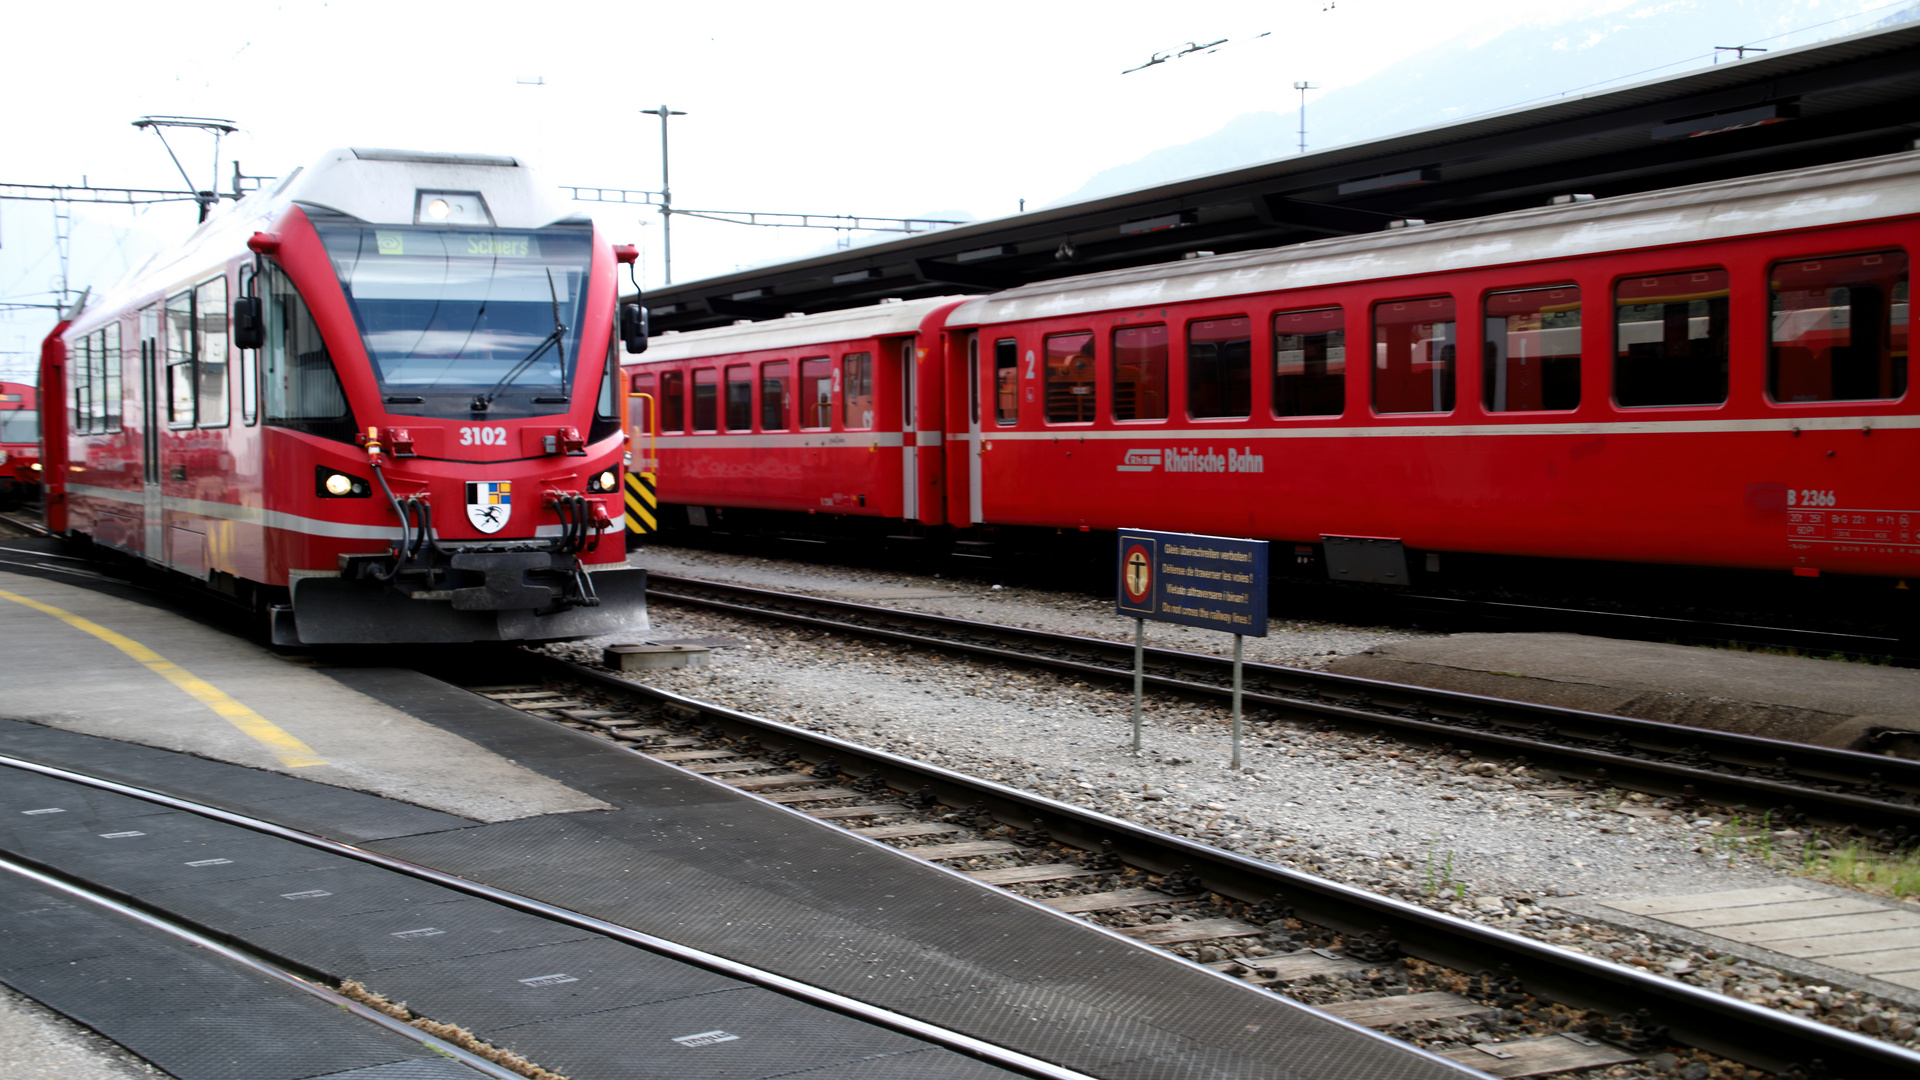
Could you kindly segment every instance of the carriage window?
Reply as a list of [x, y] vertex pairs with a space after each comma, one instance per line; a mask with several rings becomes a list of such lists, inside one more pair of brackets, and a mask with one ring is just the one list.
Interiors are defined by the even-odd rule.
[[228, 359], [227, 282], [223, 277], [200, 284], [196, 289], [194, 301], [195, 310], [198, 410], [197, 421], [200, 427], [225, 427], [228, 422]]
[[1576, 409], [1580, 399], [1580, 298], [1577, 286], [1493, 294], [1486, 299], [1483, 365], [1483, 404], [1490, 412]]
[[1088, 422], [1095, 418], [1093, 333], [1075, 333], [1045, 337], [1045, 418], [1048, 423]]
[[831, 426], [832, 381], [831, 362], [827, 357], [801, 359], [798, 402], [801, 413], [801, 427], [813, 429], [825, 429]]
[[104, 378], [103, 382], [104, 430], [108, 432], [118, 432], [122, 430], [123, 411], [121, 379], [122, 365], [119, 324], [115, 322], [102, 331], [102, 339], [104, 347]]
[[194, 418], [195, 393], [193, 381], [193, 331], [192, 292], [183, 292], [167, 299], [164, 323], [164, 342], [167, 377], [168, 420], [171, 425], [192, 425]]
[[842, 359], [843, 395], [843, 429], [867, 429], [873, 427], [873, 382], [874, 366], [869, 352], [845, 354]]
[[1187, 348], [1188, 415], [1193, 418], [1245, 418], [1251, 414], [1251, 323], [1247, 317], [1197, 321], [1189, 324]]
[[1728, 336], [1729, 274], [1724, 270], [1715, 269], [1624, 279], [1616, 287], [1616, 352], [1613, 395], [1620, 406], [1712, 405], [1726, 402], [1728, 390]]
[[789, 426], [789, 400], [791, 396], [791, 384], [790, 363], [785, 360], [761, 364], [761, 416], [760, 425], [763, 430], [786, 430]]
[[667, 371], [660, 374], [661, 389], [660, 406], [661, 430], [673, 432], [685, 431], [685, 385], [683, 372]]
[[[350, 438], [357, 433], [342, 389], [324, 341], [307, 305], [284, 273], [268, 269], [263, 313], [266, 321], [266, 340], [262, 358], [263, 413], [267, 422], [333, 438]], [[171, 359], [172, 305], [170, 301], [167, 321], [169, 337], [168, 354]]]
[[717, 431], [718, 409], [718, 372], [714, 369], [698, 369], [693, 372], [692, 424], [695, 431]]
[[69, 422], [69, 431], [74, 434], [87, 434], [90, 430], [90, 420], [92, 413], [92, 384], [90, 376], [91, 335], [73, 339], [67, 362], [69, 375], [73, 385], [73, 406]]
[[1454, 369], [1456, 356], [1455, 305], [1451, 296], [1382, 303], [1374, 307], [1374, 353], [1373, 408], [1380, 413], [1450, 412], [1454, 405]]
[[1909, 317], [1907, 256], [1898, 250], [1778, 263], [1771, 268], [1771, 338], [1767, 391], [1774, 402], [1808, 402], [1898, 398], [1906, 391]]
[[1274, 373], [1273, 406], [1275, 416], [1336, 416], [1344, 413], [1344, 374], [1346, 358], [1343, 308], [1334, 308], [1278, 313], [1274, 316]]
[[647, 395], [637, 401], [629, 401], [629, 423], [643, 433], [657, 431], [659, 399], [655, 391], [656, 377], [651, 373], [631, 375], [628, 379], [628, 392], [630, 399], [635, 395]]
[[1018, 343], [1012, 339], [1001, 339], [996, 341], [994, 355], [994, 378], [996, 409], [996, 423], [1003, 425], [1011, 425], [1017, 423], [1019, 411]]
[[731, 431], [751, 431], [753, 426], [752, 370], [750, 365], [736, 365], [726, 368], [725, 428]]
[[1165, 325], [1120, 328], [1113, 334], [1113, 415], [1115, 420], [1157, 420], [1167, 418], [1168, 360], [1168, 331]]

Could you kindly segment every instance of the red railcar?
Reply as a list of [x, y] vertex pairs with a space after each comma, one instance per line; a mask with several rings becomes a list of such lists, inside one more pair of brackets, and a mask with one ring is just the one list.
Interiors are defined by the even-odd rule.
[[0, 382], [0, 505], [14, 506], [38, 497], [41, 478], [38, 390], [33, 385], [11, 382]]
[[[1907, 578], [1920, 574], [1920, 416], [1908, 387], [1910, 257], [1920, 245], [1920, 154], [1905, 155], [1051, 281], [927, 309], [923, 323], [894, 327], [920, 358], [916, 379], [876, 381], [874, 435], [819, 446], [818, 468], [765, 472], [748, 426], [696, 428], [662, 442], [662, 488], [697, 517], [718, 508], [819, 509], [941, 523], [976, 541], [1020, 527], [1080, 530], [1154, 528], [1289, 541], [1301, 559], [1344, 579], [1404, 582], [1456, 553]], [[837, 355], [868, 348], [836, 327], [885, 314], [885, 307], [689, 333], [629, 370], [659, 379], [769, 356]], [[896, 434], [910, 385], [927, 429], [929, 402], [944, 410], [944, 433], [921, 457], [939, 454], [943, 506], [846, 508], [840, 492], [887, 490], [887, 460], [871, 453]], [[779, 342], [771, 352], [748, 347], [757, 334]]]
[[57, 388], [65, 407], [51, 410], [46, 426], [49, 526], [186, 575], [268, 614], [278, 643], [413, 642], [566, 638], [645, 626], [642, 572], [627, 569], [617, 511], [625, 451], [616, 352], [616, 252], [585, 219], [568, 215], [514, 157], [342, 149], [215, 214], [181, 247], [152, 261], [57, 328], [43, 349], [42, 387]]

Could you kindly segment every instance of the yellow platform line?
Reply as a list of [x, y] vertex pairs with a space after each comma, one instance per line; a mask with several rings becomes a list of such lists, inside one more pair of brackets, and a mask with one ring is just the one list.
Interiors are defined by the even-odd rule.
[[300, 740], [217, 688], [167, 660], [140, 643], [80, 616], [37, 600], [0, 589], [0, 597], [52, 616], [113, 646], [195, 698], [238, 729], [264, 746], [289, 768], [327, 764], [313, 750]]

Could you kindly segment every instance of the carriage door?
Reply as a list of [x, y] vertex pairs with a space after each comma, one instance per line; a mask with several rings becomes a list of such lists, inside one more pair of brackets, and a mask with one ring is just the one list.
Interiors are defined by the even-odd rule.
[[916, 406], [916, 338], [907, 338], [898, 342], [900, 361], [900, 389], [902, 409], [901, 419], [903, 498], [901, 517], [909, 522], [920, 517], [918, 502], [919, 482], [919, 469], [917, 457]]
[[158, 339], [159, 311], [157, 306], [149, 306], [139, 312], [141, 403], [141, 432], [143, 459], [143, 497], [144, 553], [149, 560], [164, 560], [161, 484], [161, 433], [163, 421], [160, 408], [165, 372]]
[[982, 492], [981, 378], [978, 334], [968, 334], [967, 345], [967, 382], [968, 433], [967, 494], [968, 516], [965, 524], [976, 524], [982, 520]]

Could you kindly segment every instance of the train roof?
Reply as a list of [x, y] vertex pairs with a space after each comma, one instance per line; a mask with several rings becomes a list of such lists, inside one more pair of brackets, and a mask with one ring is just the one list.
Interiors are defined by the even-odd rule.
[[422, 192], [480, 193], [491, 220], [480, 227], [528, 229], [560, 224], [589, 224], [591, 219], [556, 196], [557, 190], [515, 156], [363, 148], [335, 148], [324, 153], [314, 164], [298, 169], [233, 203], [218, 206], [186, 240], [157, 254], [104, 290], [75, 318], [74, 333], [86, 333], [114, 311], [193, 282], [226, 260], [246, 253], [246, 240], [255, 232], [269, 229], [293, 204], [377, 224], [414, 224]]
[[960, 301], [962, 297], [934, 297], [848, 309], [686, 332], [668, 332], [653, 339], [647, 352], [637, 362], [667, 361], [729, 353], [800, 348], [828, 343], [916, 333], [928, 313], [943, 305]]
[[1920, 214], [1920, 151], [1879, 158], [1476, 218], [1107, 272], [1028, 285], [968, 300], [947, 318], [951, 327], [994, 323], [1393, 278], [1480, 267], [1526, 263]]

